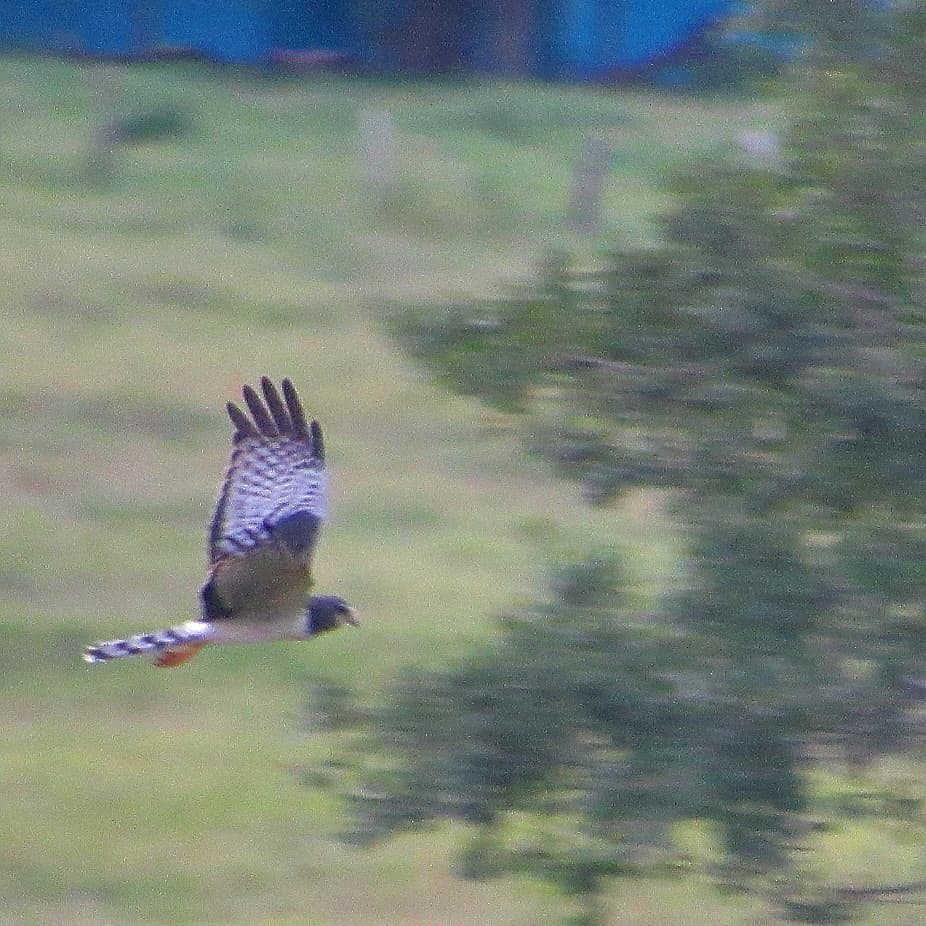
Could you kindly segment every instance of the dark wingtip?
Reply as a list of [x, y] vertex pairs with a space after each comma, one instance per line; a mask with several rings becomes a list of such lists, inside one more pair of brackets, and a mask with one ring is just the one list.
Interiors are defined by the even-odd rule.
[[306, 437], [310, 434], [302, 405], [294, 386], [289, 378], [285, 378], [280, 382], [288, 410], [293, 432], [296, 436]]
[[321, 427], [317, 421], [313, 420], [311, 423], [312, 450], [313, 454], [320, 462], [324, 462], [325, 456], [325, 452], [323, 436]]
[[310, 438], [312, 447], [312, 456], [324, 463], [325, 450], [321, 427], [317, 421], [307, 422], [302, 405], [294, 386], [289, 378], [281, 379], [282, 397], [270, 378], [264, 375], [260, 380], [260, 387], [263, 394], [263, 399], [251, 385], [243, 385], [242, 393], [253, 420], [234, 403], [228, 402], [226, 407], [229, 416], [236, 429], [234, 438], [236, 442], [248, 437], [262, 437], [274, 438], [284, 435], [292, 435], [299, 438]]
[[277, 429], [281, 435], [289, 434], [292, 430], [292, 423], [278, 391], [269, 377], [263, 376], [260, 381], [263, 394], [269, 410]]
[[259, 436], [257, 431], [254, 427], [249, 418], [232, 402], [228, 402], [226, 406], [228, 415], [236, 429], [234, 437], [235, 442], [241, 440], [247, 437], [255, 437]]
[[272, 438], [279, 436], [278, 430], [262, 400], [250, 385], [244, 385], [242, 391], [246, 403], [253, 417], [256, 426], [261, 435]]

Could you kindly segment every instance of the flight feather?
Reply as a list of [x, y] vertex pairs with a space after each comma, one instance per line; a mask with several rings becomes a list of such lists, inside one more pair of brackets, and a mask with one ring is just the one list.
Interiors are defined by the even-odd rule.
[[292, 553], [309, 559], [318, 527], [327, 515], [327, 478], [321, 429], [315, 420], [308, 424], [298, 395], [288, 379], [282, 381], [282, 396], [267, 377], [261, 380], [262, 396], [249, 386], [244, 387], [243, 394], [250, 416], [233, 403], [228, 403], [228, 414], [235, 428], [233, 452], [209, 531], [209, 559], [213, 564], [226, 557], [243, 556], [272, 541], [284, 542]]
[[94, 644], [85, 650], [84, 659], [92, 664], [144, 653], [152, 656], [158, 666], [177, 666], [187, 661], [205, 645], [310, 638], [345, 624], [357, 624], [350, 605], [335, 595], [310, 596], [312, 557], [321, 524], [327, 517], [327, 476], [322, 431], [317, 421], [307, 421], [298, 395], [288, 378], [281, 381], [282, 394], [266, 376], [260, 382], [260, 392], [247, 385], [242, 388], [246, 411], [230, 402], [226, 409], [234, 427], [232, 455], [208, 532], [209, 575], [201, 591], [201, 619], [159, 631]]

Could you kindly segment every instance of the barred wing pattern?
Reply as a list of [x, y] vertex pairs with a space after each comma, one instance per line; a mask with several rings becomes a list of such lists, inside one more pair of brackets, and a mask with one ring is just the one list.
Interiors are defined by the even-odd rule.
[[334, 595], [310, 595], [312, 558], [320, 526], [327, 511], [327, 484], [322, 433], [317, 421], [308, 425], [296, 391], [288, 379], [281, 380], [282, 395], [266, 376], [260, 383], [262, 397], [250, 386], [242, 387], [247, 412], [228, 402], [228, 413], [235, 428], [234, 449], [208, 534], [209, 572], [201, 593], [201, 619], [162, 630], [98, 643], [85, 648], [84, 659], [91, 664], [132, 656], [151, 655], [159, 667], [181, 666], [206, 645], [308, 639], [346, 624], [358, 623], [348, 603]]
[[249, 385], [243, 388], [244, 398], [253, 419], [232, 403], [228, 403], [228, 413], [236, 429], [234, 437], [235, 447], [209, 531], [209, 557], [212, 565], [228, 557], [242, 557], [276, 539], [284, 541], [290, 550], [306, 560], [310, 559], [318, 524], [327, 517], [327, 478], [321, 429], [315, 420], [308, 426], [298, 396], [289, 380], [282, 380], [283, 400], [271, 381], [265, 377], [261, 381], [264, 402]]

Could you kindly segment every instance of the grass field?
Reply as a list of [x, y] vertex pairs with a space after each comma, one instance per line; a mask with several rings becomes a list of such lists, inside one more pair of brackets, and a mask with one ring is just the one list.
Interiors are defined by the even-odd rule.
[[[608, 245], [647, 240], [650, 217], [664, 205], [659, 175], [676, 161], [729, 147], [738, 132], [776, 118], [774, 108], [575, 88], [387, 85], [326, 79], [285, 80], [183, 67], [109, 68], [9, 57], [0, 61], [0, 279], [2, 530], [0, 537], [2, 717], [0, 721], [0, 920], [10, 923], [513, 924], [555, 923], [561, 905], [534, 885], [512, 882], [474, 885], [452, 877], [453, 849], [464, 835], [448, 829], [358, 853], [339, 844], [340, 808], [303, 773], [323, 763], [333, 744], [312, 725], [311, 691], [320, 680], [355, 685], [374, 696], [402, 666], [439, 661], [493, 632], [493, 615], [531, 600], [549, 564], [588, 548], [617, 545], [627, 553], [642, 596], [659, 592], [672, 568], [670, 530], [645, 498], [596, 513], [519, 447], [515, 421], [441, 391], [396, 350], [381, 322], [399, 300], [439, 301], [489, 293], [523, 280], [551, 246], [589, 255]], [[95, 638], [157, 628], [193, 616], [203, 568], [204, 529], [229, 446], [223, 403], [263, 373], [292, 376], [326, 429], [334, 480], [333, 514], [316, 563], [319, 588], [351, 599], [365, 626], [312, 644], [208, 651], [183, 670], [161, 673], [136, 660], [95, 669], [80, 663], [81, 647]], [[762, 911], [694, 882], [623, 885], [614, 895], [615, 924], [757, 923]], [[599, 239], [575, 240], [564, 223], [573, 161], [586, 132], [609, 132], [618, 153]], [[386, 202], [374, 202], [359, 177], [356, 126], [366, 110], [389, 110], [396, 121], [396, 183]], [[99, 143], [103, 121], [152, 113], [176, 116], [177, 133], [104, 152]]]

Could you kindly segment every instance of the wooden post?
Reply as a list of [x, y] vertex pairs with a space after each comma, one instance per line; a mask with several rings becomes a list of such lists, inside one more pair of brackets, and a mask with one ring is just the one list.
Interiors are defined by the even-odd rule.
[[96, 181], [107, 185], [112, 181], [115, 168], [115, 150], [118, 143], [118, 133], [117, 118], [120, 72], [115, 66], [101, 65], [90, 70], [96, 113], [93, 146], [88, 161], [89, 175]]
[[394, 121], [390, 112], [383, 110], [364, 110], [361, 114], [359, 128], [358, 150], [359, 170], [364, 184], [374, 203], [381, 204], [396, 192], [397, 185], [396, 176], [395, 137]]
[[598, 233], [601, 228], [601, 203], [604, 187], [611, 168], [613, 156], [613, 149], [611, 141], [605, 137], [589, 135], [584, 139], [581, 151], [573, 173], [572, 196], [570, 211], [570, 224], [577, 233], [589, 235]]

